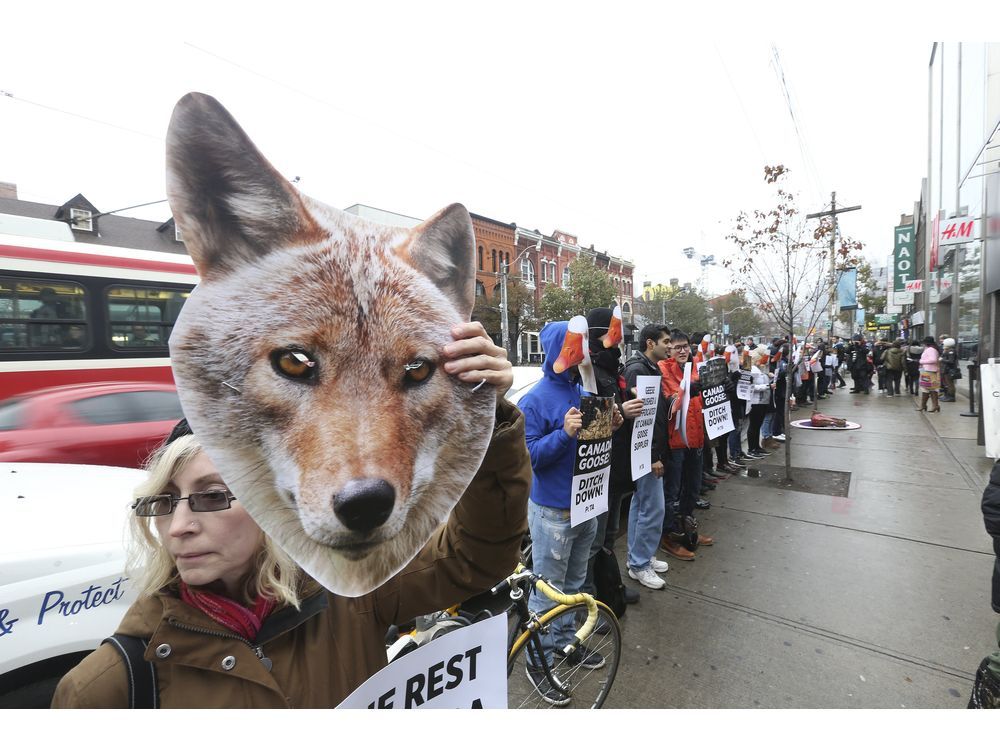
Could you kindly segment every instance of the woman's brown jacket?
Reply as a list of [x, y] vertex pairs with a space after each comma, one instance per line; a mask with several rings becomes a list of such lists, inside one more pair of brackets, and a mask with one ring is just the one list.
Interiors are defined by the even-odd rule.
[[[525, 443], [523, 415], [512, 405], [502, 400], [498, 406], [496, 427], [483, 463], [450, 517], [409, 564], [376, 591], [358, 598], [339, 597], [316, 586], [298, 611], [290, 606], [273, 613], [264, 624], [255, 644], [273, 666], [269, 672], [252, 647], [196, 609], [165, 593], [139, 599], [126, 613], [118, 632], [149, 640], [144, 659], [156, 664], [161, 707], [208, 708], [303, 708], [334, 707], [387, 663], [384, 639], [388, 627], [449, 606], [489, 588], [514, 570], [526, 525], [526, 508], [531, 482], [530, 462]], [[122, 657], [107, 643], [88, 656], [59, 682], [52, 707], [128, 707], [128, 678]]]

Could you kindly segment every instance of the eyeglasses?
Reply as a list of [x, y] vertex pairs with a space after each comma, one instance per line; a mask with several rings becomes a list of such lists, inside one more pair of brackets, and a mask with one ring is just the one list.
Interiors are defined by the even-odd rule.
[[192, 493], [187, 497], [180, 498], [167, 494], [138, 498], [131, 507], [135, 510], [137, 516], [144, 517], [164, 516], [172, 514], [179, 503], [183, 500], [187, 501], [192, 512], [214, 512], [228, 509], [235, 498], [230, 491], [209, 491], [205, 492]]
[[671, 347], [672, 350], [680, 352], [683, 351], [691, 349], [689, 344], [685, 344], [683, 345], [678, 345]]

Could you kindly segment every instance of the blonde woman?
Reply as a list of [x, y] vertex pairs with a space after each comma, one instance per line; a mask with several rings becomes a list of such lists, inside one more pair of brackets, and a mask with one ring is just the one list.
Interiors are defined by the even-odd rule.
[[[446, 607], [487, 589], [513, 570], [526, 526], [526, 509], [531, 476], [521, 413], [498, 397], [496, 424], [489, 448], [477, 474], [448, 519], [408, 566], [372, 593], [354, 599], [333, 595], [308, 577], [260, 529], [230, 490], [183, 421], [151, 460], [147, 480], [137, 489], [132, 526], [136, 547], [129, 559], [132, 581], [141, 592], [117, 631], [146, 641], [144, 660], [154, 666], [160, 707], [219, 708], [334, 707], [370, 676], [387, 664], [384, 637], [388, 626]], [[52, 707], [129, 707], [129, 673], [115, 646], [106, 642], [64, 677], [57, 688]], [[512, 373], [504, 351], [488, 339], [479, 323], [469, 323], [461, 328], [460, 367], [451, 373], [486, 370], [485, 378], [501, 395], [512, 385]]]

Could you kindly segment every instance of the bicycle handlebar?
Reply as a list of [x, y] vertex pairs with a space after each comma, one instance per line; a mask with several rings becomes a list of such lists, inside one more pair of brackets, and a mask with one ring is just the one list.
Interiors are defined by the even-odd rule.
[[504, 591], [509, 591], [513, 594], [515, 586], [520, 590], [520, 583], [524, 580], [529, 580], [541, 594], [560, 605], [571, 606], [577, 604], [585, 604], [587, 609], [587, 617], [584, 623], [575, 633], [572, 640], [563, 650], [566, 655], [571, 654], [583, 640], [589, 637], [596, 625], [598, 614], [598, 609], [596, 601], [593, 596], [582, 592], [570, 595], [565, 594], [519, 563], [513, 574], [490, 590], [495, 594]]

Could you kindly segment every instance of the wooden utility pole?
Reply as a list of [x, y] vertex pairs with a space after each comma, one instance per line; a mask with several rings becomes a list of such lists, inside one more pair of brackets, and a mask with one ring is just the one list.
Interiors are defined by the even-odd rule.
[[837, 281], [836, 276], [836, 244], [838, 221], [838, 214], [861, 209], [860, 205], [849, 207], [836, 208], [836, 194], [834, 190], [831, 195], [831, 206], [830, 210], [806, 215], [806, 219], [819, 218], [827, 216], [832, 217], [833, 223], [830, 242], [830, 327], [829, 338], [832, 338], [832, 333], [838, 310], [838, 304], [836, 290]]

